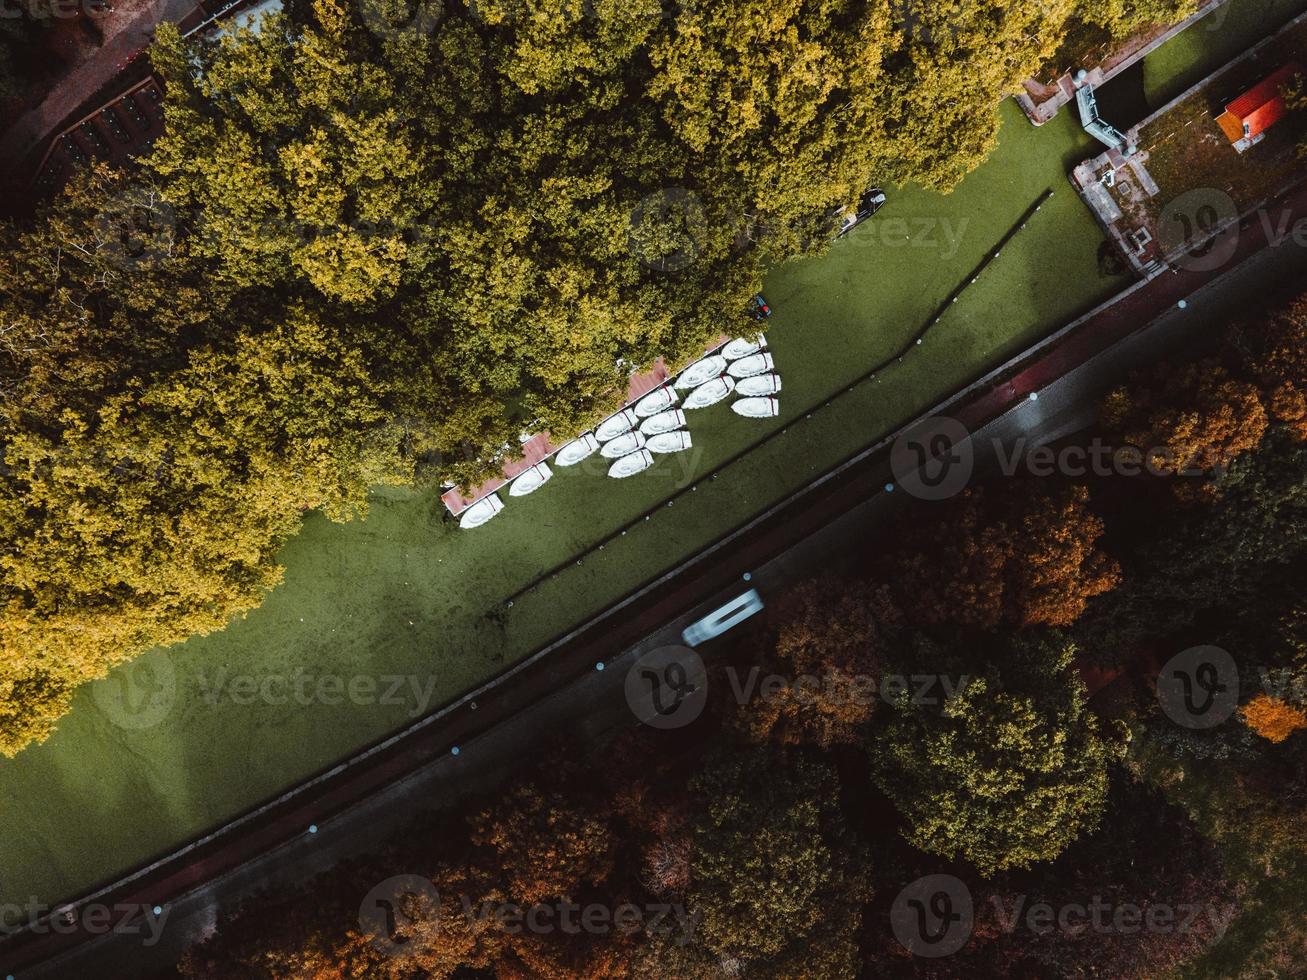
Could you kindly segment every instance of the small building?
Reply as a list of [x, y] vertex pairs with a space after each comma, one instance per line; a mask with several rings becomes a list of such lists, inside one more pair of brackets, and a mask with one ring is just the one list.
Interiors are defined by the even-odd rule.
[[1283, 93], [1284, 87], [1304, 74], [1302, 67], [1295, 62], [1281, 68], [1225, 107], [1225, 111], [1217, 118], [1217, 122], [1237, 152], [1242, 153], [1262, 140], [1267, 130], [1287, 115], [1288, 109]]

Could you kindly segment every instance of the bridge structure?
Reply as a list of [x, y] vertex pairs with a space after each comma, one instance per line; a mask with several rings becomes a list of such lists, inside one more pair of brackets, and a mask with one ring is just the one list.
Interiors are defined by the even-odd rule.
[[1101, 118], [1093, 85], [1088, 82], [1086, 74], [1083, 70], [1077, 74], [1076, 100], [1083, 128], [1091, 135], [1109, 148], [1129, 156], [1134, 152], [1134, 148], [1124, 134]]

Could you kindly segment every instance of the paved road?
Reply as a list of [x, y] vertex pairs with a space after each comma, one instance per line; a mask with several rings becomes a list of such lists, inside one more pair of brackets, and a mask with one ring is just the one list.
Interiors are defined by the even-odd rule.
[[19, 118], [0, 138], [0, 172], [14, 172], [38, 163], [35, 154], [47, 138], [61, 129], [88, 100], [122, 73], [125, 67], [149, 47], [158, 24], [166, 21], [179, 22], [198, 9], [197, 0], [156, 0], [136, 13], [132, 21], [110, 39], [90, 57], [59, 82], [40, 104]]
[[[270, 882], [298, 881], [386, 838], [424, 805], [446, 805], [491, 784], [550, 732], [566, 727], [591, 736], [630, 719], [622, 691], [626, 667], [650, 648], [678, 642], [682, 627], [749, 587], [766, 596], [836, 562], [909, 499], [903, 491], [889, 492], [888, 440], [881, 441], [820, 478], [807, 491], [776, 506], [515, 668], [498, 688], [474, 693], [250, 815], [242, 822], [98, 897], [100, 902], [166, 904], [169, 916], [162, 943], [147, 949], [133, 936], [44, 935], [0, 955], [0, 977], [11, 972], [18, 979], [67, 976], [134, 977], [174, 960], [179, 950], [211, 924], [217, 909]], [[1022, 438], [1039, 445], [1086, 426], [1099, 395], [1142, 363], [1214, 339], [1208, 325], [1229, 320], [1269, 283], [1287, 283], [1307, 269], [1307, 251], [1291, 244], [1259, 250], [1256, 229], [1245, 235], [1233, 269], [1175, 274], [1138, 289], [1116, 306], [1100, 311], [1004, 374], [989, 377], [936, 409], [964, 421], [973, 434], [978, 473], [994, 470], [998, 448]], [[1297, 213], [1307, 213], [1307, 200], [1299, 200]]]

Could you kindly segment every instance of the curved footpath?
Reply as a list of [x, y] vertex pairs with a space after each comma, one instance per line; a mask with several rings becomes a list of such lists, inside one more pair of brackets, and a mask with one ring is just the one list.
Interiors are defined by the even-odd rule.
[[[19, 933], [0, 943], [0, 976], [22, 980], [76, 976], [141, 977], [174, 961], [181, 949], [212, 924], [218, 911], [265, 885], [299, 881], [386, 838], [425, 807], [451, 804], [464, 795], [491, 785], [550, 733], [569, 728], [586, 737], [631, 720], [623, 693], [625, 670], [644, 651], [679, 641], [681, 628], [749, 587], [765, 596], [834, 563], [908, 497], [890, 491], [889, 448], [901, 429], [874, 444], [470, 694], [152, 865], [61, 908], [76, 910], [90, 903], [166, 907], [167, 919], [159, 944], [145, 947], [142, 935], [117, 932], [92, 936], [79, 927]], [[948, 414], [972, 431], [979, 470], [995, 467], [994, 447], [1024, 438], [1034, 445], [1061, 437], [1092, 422], [1097, 397], [1135, 368], [1168, 353], [1212, 340], [1207, 313], [1224, 323], [1253, 298], [1307, 270], [1307, 251], [1291, 242], [1268, 243], [1265, 224], [1254, 216], [1242, 233], [1237, 253], [1223, 269], [1210, 272], [1180, 271], [1135, 286], [1016, 357], [921, 416]], [[1306, 188], [1271, 211], [1297, 221], [1307, 214]]]

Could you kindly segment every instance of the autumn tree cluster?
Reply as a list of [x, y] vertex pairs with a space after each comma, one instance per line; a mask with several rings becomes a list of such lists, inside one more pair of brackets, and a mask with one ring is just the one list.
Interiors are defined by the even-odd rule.
[[[1301, 385], [1291, 307], [1238, 325], [1216, 357], [1141, 377], [1110, 397], [1099, 430], [1075, 437], [1121, 440], [1119, 407], [1132, 404], [1153, 433], [1190, 432], [1195, 472], [1188, 477], [1164, 468], [1091, 480], [994, 478], [945, 503], [913, 504], [851, 564], [769, 599], [765, 611], [699, 651], [708, 665], [706, 712], [689, 727], [635, 732], [527, 761], [497, 794], [452, 807], [371, 857], [338, 869], [299, 893], [270, 896], [224, 919], [213, 937], [187, 954], [186, 976], [451, 976], [469, 970], [496, 977], [852, 978], [858, 976], [1227, 976], [1242, 979], [1292, 975], [1307, 944], [1303, 881], [1307, 869], [1307, 622], [1299, 587], [1307, 578], [1307, 453], [1293, 415], [1267, 410], [1258, 440], [1236, 450], [1220, 417], [1223, 396], [1268, 404], [1278, 390]], [[968, 887], [975, 919], [966, 945], [944, 961], [911, 957], [891, 929], [894, 898], [915, 877], [946, 873]], [[1214, 728], [1190, 729], [1166, 714], [1155, 692], [1161, 661], [1199, 642], [1228, 649], [1238, 669], [1236, 710]], [[670, 904], [685, 914], [686, 933], [640, 928], [599, 934], [508, 930], [465, 909], [561, 902]], [[440, 894], [439, 908], [412, 895], [403, 900], [401, 956], [360, 923], [359, 905], [380, 881], [413, 873]], [[1040, 907], [1107, 910], [1094, 926], [1049, 929], [1027, 917]], [[1117, 908], [1166, 928], [1113, 927]], [[1176, 495], [1171, 483], [1184, 478], [1212, 489]]]
[[949, 188], [994, 147], [998, 102], [1052, 50], [1074, 9], [1097, 18], [1098, 5], [977, 1], [949, 5], [835, 0], [663, 6], [655, 1], [533, 4], [496, 0], [469, 5], [312, 0], [248, 29], [187, 41], [162, 25], [150, 58], [166, 85], [168, 131], [133, 172], [86, 172], [29, 223], [0, 226], [0, 507], [3, 511], [0, 750], [9, 755], [48, 735], [78, 685], [148, 648], [214, 629], [258, 603], [280, 575], [273, 556], [310, 507], [340, 519], [362, 511], [368, 485], [442, 477], [468, 483], [496, 469], [523, 428], [575, 433], [615, 404], [631, 365], [687, 360], [740, 315], [769, 265], [829, 241], [831, 213], [876, 180]]

